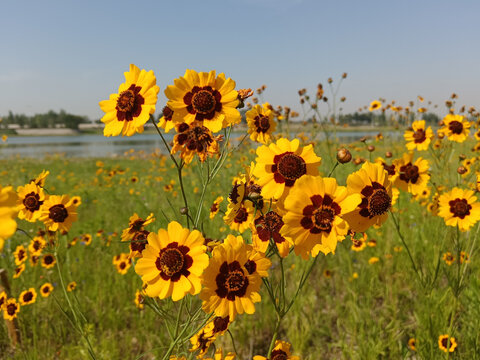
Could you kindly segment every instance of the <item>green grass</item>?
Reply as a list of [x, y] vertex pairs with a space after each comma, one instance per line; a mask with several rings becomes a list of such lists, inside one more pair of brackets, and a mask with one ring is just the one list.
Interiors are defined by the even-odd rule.
[[[416, 263], [423, 273], [424, 284], [418, 280], [391, 218], [379, 229], [369, 229], [368, 236], [377, 240], [377, 245], [355, 253], [348, 238], [339, 244], [335, 255], [319, 256], [318, 262], [301, 294], [280, 327], [279, 339], [291, 342], [293, 353], [304, 359], [401, 359], [408, 358], [437, 359], [447, 357], [438, 347], [438, 336], [449, 332], [450, 323], [459, 346], [449, 358], [476, 359], [480, 353], [480, 298], [479, 261], [474, 250], [468, 267], [457, 265], [447, 266], [440, 258], [445, 251], [454, 252], [455, 229], [444, 225], [443, 219], [432, 216], [426, 207], [412, 200], [409, 194], [402, 193], [395, 206], [402, 233]], [[129, 157], [114, 159], [69, 159], [53, 156], [40, 161], [29, 159], [0, 160], [1, 185], [21, 186], [45, 169], [51, 171], [45, 186], [49, 193], [79, 195], [82, 199], [78, 219], [67, 236], [60, 238], [59, 260], [66, 283], [75, 280], [79, 286], [70, 296], [87, 320], [85, 330], [89, 335], [98, 359], [157, 359], [162, 357], [169, 340], [164, 321], [149, 308], [138, 310], [134, 303], [134, 292], [142, 287], [141, 280], [132, 267], [125, 276], [120, 275], [112, 264], [113, 256], [129, 250], [127, 244], [119, 242], [121, 231], [128, 226], [128, 219], [135, 212], [144, 218], [152, 211], [157, 220], [146, 228], [153, 231], [166, 227], [168, 221], [176, 220], [185, 225], [187, 220], [178, 211], [183, 205], [175, 170], [169, 158], [155, 157], [134, 153]], [[88, 359], [89, 355], [80, 335], [69, 322], [71, 315], [61, 290], [57, 270], [29, 265], [19, 279], [11, 279], [15, 265], [12, 253], [19, 244], [28, 245], [30, 238], [18, 231], [6, 244], [0, 259], [0, 267], [8, 271], [13, 297], [31, 286], [38, 290], [44, 282], [51, 281], [56, 287], [49, 299], [38, 297], [35, 304], [21, 308], [18, 320], [23, 344], [15, 350], [10, 349], [5, 324], [0, 324], [0, 353], [12, 359]], [[263, 287], [261, 303], [257, 304], [255, 315], [239, 315], [231, 327], [240, 360], [255, 355], [266, 355], [277, 317]], [[220, 239], [232, 232], [223, 224], [220, 213], [212, 222], [208, 218], [208, 207], [218, 195], [228, 195], [233, 177], [256, 157], [247, 143], [227, 161], [226, 166], [207, 190], [201, 228], [206, 238]], [[454, 186], [460, 179], [455, 171], [459, 164], [456, 156], [470, 148], [465, 144], [447, 159], [443, 157], [438, 166], [432, 161], [432, 178], [436, 185]], [[191, 213], [195, 213], [201, 187], [200, 168], [195, 162], [185, 168], [185, 182]], [[285, 261], [287, 296], [292, 296], [307, 263], [291, 253]], [[352, 154], [372, 160], [390, 150], [399, 158], [405, 149], [387, 138], [376, 145], [377, 149], [373, 154], [361, 148]], [[337, 167], [333, 175], [344, 186], [347, 176], [360, 167], [351, 163]], [[314, 148], [323, 159], [321, 170], [325, 177], [333, 166], [323, 143]], [[478, 223], [470, 233], [460, 234], [461, 247], [469, 250], [478, 229]], [[80, 242], [67, 248], [68, 240], [88, 233], [93, 235], [92, 245], [86, 246]], [[42, 227], [40, 223], [33, 224], [18, 220], [19, 227], [32, 236]], [[465, 272], [464, 289], [457, 298], [453, 292], [458, 274]], [[226, 335], [216, 341], [227, 351], [234, 351], [230, 337]], [[174, 315], [180, 304], [166, 300], [158, 303]], [[274, 283], [279, 277], [279, 263], [274, 259], [270, 273]], [[417, 353], [408, 349], [407, 343], [410, 337], [417, 338]], [[172, 192], [163, 188], [175, 180]], [[371, 257], [379, 257], [378, 263], [368, 264]], [[103, 238], [95, 235], [98, 230], [104, 230]], [[333, 276], [325, 277], [324, 270], [329, 270]], [[102, 168], [96, 165], [97, 160], [104, 162]], [[248, 230], [243, 237], [249, 238]]]

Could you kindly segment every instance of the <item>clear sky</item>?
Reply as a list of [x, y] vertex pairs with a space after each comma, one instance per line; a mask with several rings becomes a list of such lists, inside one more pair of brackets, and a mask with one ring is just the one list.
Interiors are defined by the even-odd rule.
[[157, 110], [161, 110], [166, 100], [162, 91], [188, 68], [200, 71], [216, 70], [235, 80], [238, 88], [256, 88], [265, 83], [268, 88], [263, 99], [275, 105], [286, 105], [299, 109], [297, 90], [304, 87], [314, 93], [318, 82], [325, 83], [329, 75], [338, 80], [343, 72], [349, 73], [339, 94], [347, 97], [345, 111], [353, 111], [380, 96], [403, 105], [420, 95], [441, 105], [454, 91], [460, 96], [459, 105], [478, 106], [479, 65], [480, 1], [411, 0], [391, 1], [330, 0], [279, 0], [111, 1], [63, 0], [23, 1], [3, 0], [1, 4], [0, 29], [0, 116], [9, 112], [31, 114], [61, 109], [94, 119], [103, 116], [97, 104], [117, 90], [130, 63], [155, 72], [161, 90]]

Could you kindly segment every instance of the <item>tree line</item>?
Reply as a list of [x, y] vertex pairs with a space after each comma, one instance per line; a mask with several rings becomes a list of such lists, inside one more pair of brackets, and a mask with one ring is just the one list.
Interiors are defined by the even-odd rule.
[[62, 109], [58, 112], [51, 110], [43, 114], [36, 114], [32, 116], [28, 116], [23, 114], [13, 114], [10, 110], [7, 116], [2, 117], [2, 121], [0, 123], [0, 127], [7, 128], [11, 125], [15, 124], [23, 128], [49, 128], [64, 127], [74, 129], [79, 129], [79, 124], [91, 122], [86, 116], [81, 116], [68, 113]]

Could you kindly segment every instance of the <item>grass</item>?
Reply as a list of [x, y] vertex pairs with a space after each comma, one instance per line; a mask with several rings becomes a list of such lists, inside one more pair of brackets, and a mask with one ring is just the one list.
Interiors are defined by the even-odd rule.
[[[479, 228], [478, 224], [457, 242], [455, 228], [445, 226], [442, 218], [432, 216], [425, 205], [412, 200], [409, 194], [402, 193], [394, 206], [401, 233], [423, 275], [421, 282], [413, 269], [406, 249], [399, 237], [391, 215], [381, 228], [368, 230], [368, 239], [376, 239], [376, 246], [368, 246], [361, 252], [354, 252], [348, 239], [339, 244], [335, 255], [321, 256], [304, 289], [280, 327], [279, 339], [291, 341], [293, 353], [306, 360], [329, 359], [437, 359], [441, 358], [476, 359], [480, 353], [480, 281], [478, 277], [479, 263], [476, 252], [470, 250]], [[112, 257], [128, 250], [127, 244], [119, 242], [121, 231], [128, 226], [128, 218], [135, 212], [144, 217], [153, 212], [157, 220], [147, 227], [151, 232], [165, 227], [169, 221], [176, 220], [185, 225], [186, 220], [179, 210], [183, 205], [175, 170], [169, 158], [133, 152], [127, 156], [115, 159], [77, 159], [52, 156], [41, 161], [30, 159], [0, 160], [1, 185], [21, 186], [45, 169], [51, 171], [45, 186], [49, 193], [79, 195], [82, 199], [78, 219], [68, 235], [60, 238], [59, 262], [66, 282], [76, 281], [78, 285], [71, 299], [87, 320], [83, 330], [89, 334], [98, 359], [161, 359], [169, 340], [164, 321], [149, 308], [138, 310], [134, 303], [134, 292], [142, 287], [141, 280], [131, 267], [126, 275], [120, 275], [112, 264]], [[39, 296], [35, 304], [21, 308], [18, 321], [23, 344], [15, 350], [10, 349], [5, 324], [0, 325], [0, 353], [12, 359], [88, 359], [89, 355], [80, 335], [70, 324], [71, 313], [62, 294], [56, 270], [28, 264], [24, 273], [17, 279], [11, 279], [15, 266], [12, 253], [19, 244], [29, 245], [29, 237], [18, 231], [6, 244], [0, 259], [0, 267], [8, 271], [13, 296], [30, 287], [37, 289], [48, 280], [56, 286], [51, 296], [45, 299]], [[256, 305], [255, 315], [240, 315], [231, 327], [240, 360], [267, 353], [276, 317], [263, 287], [262, 302]], [[201, 228], [206, 237], [219, 240], [231, 231], [223, 224], [220, 213], [212, 222], [208, 218], [208, 208], [215, 198], [229, 193], [233, 177], [255, 158], [251, 143], [247, 143], [227, 160], [225, 168], [208, 189]], [[447, 151], [438, 155], [451, 158], [436, 163], [430, 154], [424, 155], [431, 160], [434, 185], [452, 186], [463, 179], [456, 175], [457, 156], [469, 148], [464, 145], [453, 154]], [[302, 272], [309, 264], [292, 254], [285, 260], [287, 296], [293, 296]], [[388, 151], [400, 158], [405, 148], [387, 138], [375, 144], [377, 150], [370, 154], [360, 142], [355, 144], [354, 155], [372, 160]], [[200, 166], [195, 163], [185, 168], [185, 186], [193, 214], [200, 195]], [[448, 267], [441, 258], [445, 251], [457, 254], [456, 243], [469, 252], [471, 260], [468, 266], [457, 262]], [[439, 335], [448, 333], [455, 337], [459, 345], [455, 352], [449, 355], [439, 350], [437, 342]], [[358, 166], [351, 163], [337, 167], [333, 174], [341, 185]], [[321, 143], [314, 149], [323, 159], [321, 170], [326, 177], [333, 165]], [[93, 234], [93, 244], [86, 246], [79, 241], [71, 247], [67, 242], [84, 234]], [[32, 237], [40, 225], [19, 221], [19, 227]], [[180, 305], [169, 301], [159, 302], [161, 308], [175, 315]], [[217, 340], [217, 345], [233, 352], [232, 340], [227, 335]], [[417, 338], [417, 352], [407, 348], [409, 338]], [[274, 261], [270, 272], [275, 281], [278, 276], [278, 261]], [[463, 273], [462, 292], [458, 292], [458, 279]], [[377, 257], [379, 261], [370, 265], [369, 259]], [[104, 231], [102, 236], [95, 236], [98, 230]]]

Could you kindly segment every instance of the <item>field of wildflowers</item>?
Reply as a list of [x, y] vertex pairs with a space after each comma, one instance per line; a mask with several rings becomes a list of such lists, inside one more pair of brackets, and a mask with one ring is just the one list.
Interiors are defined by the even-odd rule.
[[[168, 100], [159, 119], [154, 117], [159, 89], [154, 73], [131, 65], [124, 82], [107, 100], [101, 101], [105, 136], [136, 136], [150, 120], [166, 148], [150, 153], [130, 151], [120, 158], [77, 159], [52, 156], [40, 161], [23, 158], [0, 160], [0, 269], [0, 304], [5, 322], [0, 325], [0, 349], [7, 359], [251, 359], [255, 360], [342, 359], [476, 359], [480, 353], [480, 279], [478, 275], [477, 244], [480, 215], [478, 153], [480, 149], [480, 116], [474, 108], [458, 107], [455, 93], [447, 101], [444, 117], [440, 124], [428, 124], [422, 117], [429, 105], [420, 97], [403, 107], [381, 99], [371, 102], [369, 111], [382, 113], [399, 137], [378, 135], [342, 145], [337, 136], [340, 83], [348, 76], [327, 80], [328, 99], [321, 84], [311, 96], [305, 88], [299, 91], [301, 107], [310, 121], [303, 124], [302, 133], [294, 133], [292, 119], [298, 117], [292, 110], [261, 101], [264, 89], [235, 89], [235, 81], [221, 73], [188, 70], [164, 89]], [[234, 128], [241, 123], [241, 108], [248, 108], [245, 116], [248, 132], [234, 140]], [[164, 138], [169, 131], [175, 134], [171, 143]]]

